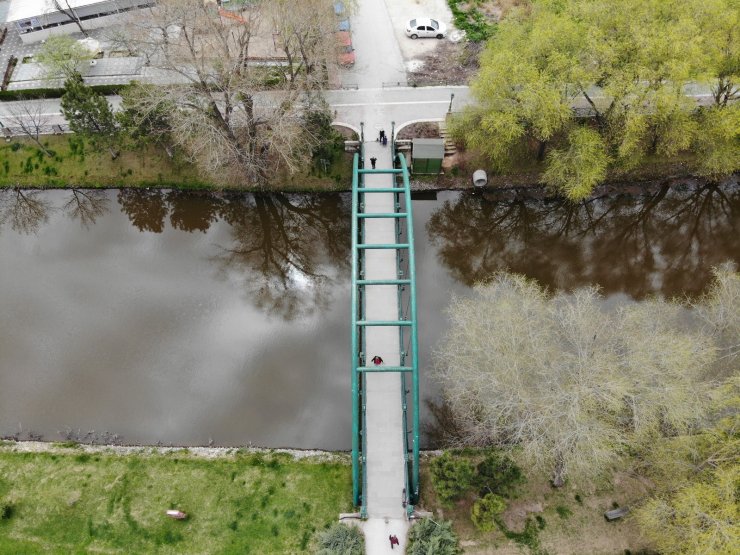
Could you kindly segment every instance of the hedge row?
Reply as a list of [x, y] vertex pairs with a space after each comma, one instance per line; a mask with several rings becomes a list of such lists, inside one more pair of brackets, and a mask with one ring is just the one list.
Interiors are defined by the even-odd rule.
[[[60, 98], [64, 93], [64, 88], [40, 88], [36, 89], [31, 89], [4, 91], [0, 91], [0, 101], [8, 101], [30, 99]], [[111, 85], [94, 85], [90, 88], [104, 95], [111, 95], [120, 93], [127, 85], [119, 84]]]

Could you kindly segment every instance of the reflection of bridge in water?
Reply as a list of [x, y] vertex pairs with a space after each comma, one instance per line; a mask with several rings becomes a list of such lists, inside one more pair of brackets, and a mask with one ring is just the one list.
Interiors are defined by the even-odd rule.
[[[365, 145], [363, 132], [359, 154], [354, 156], [352, 192], [352, 324], [353, 498], [364, 521], [367, 553], [384, 552], [391, 534], [398, 536], [403, 550], [409, 521], [419, 497], [419, 381], [413, 224], [408, 170], [403, 155], [396, 155], [392, 131], [390, 149], [375, 141]], [[378, 158], [378, 169], [366, 168], [363, 161]], [[377, 366], [370, 361], [379, 355], [384, 362]]]

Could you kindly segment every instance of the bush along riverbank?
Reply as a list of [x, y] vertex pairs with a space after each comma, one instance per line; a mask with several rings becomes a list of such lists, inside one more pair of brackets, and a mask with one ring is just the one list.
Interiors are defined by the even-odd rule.
[[[132, 448], [98, 448], [73, 444], [24, 444], [0, 441], [0, 553], [66, 553], [95, 551], [113, 553], [294, 553], [312, 550], [317, 534], [335, 522], [339, 512], [351, 511], [351, 474], [347, 456], [317, 453], [306, 456], [277, 451]], [[182, 521], [167, 517], [166, 510], [178, 510], [188, 515]]]

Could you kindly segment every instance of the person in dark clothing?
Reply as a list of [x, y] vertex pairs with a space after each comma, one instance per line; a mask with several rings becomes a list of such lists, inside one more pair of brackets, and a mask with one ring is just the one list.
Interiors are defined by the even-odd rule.
[[383, 363], [383, 359], [380, 356], [376, 355], [370, 360], [377, 366], [377, 365], [381, 365]]
[[371, 157], [370, 160], [372, 169], [375, 169], [376, 167], [377, 158], [373, 157]]
[[381, 143], [384, 141], [386, 134], [385, 136], [385, 131], [381, 129], [379, 132], [379, 140]]
[[400, 545], [400, 543], [396, 535], [389, 535], [389, 539], [391, 547], [391, 549], [393, 549], [395, 545]]

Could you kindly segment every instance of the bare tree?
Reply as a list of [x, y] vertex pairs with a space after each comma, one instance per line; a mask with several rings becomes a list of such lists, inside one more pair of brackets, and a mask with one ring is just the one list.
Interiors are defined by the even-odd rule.
[[52, 0], [52, 3], [55, 9], [66, 16], [71, 21], [75, 23], [78, 27], [80, 31], [85, 37], [89, 36], [87, 31], [83, 27], [80, 19], [78, 15], [70, 5], [68, 0], [58, 1], [60, 0]]
[[93, 190], [85, 190], [72, 188], [70, 197], [62, 209], [73, 219], [78, 219], [83, 227], [88, 230], [91, 225], [96, 223], [98, 217], [102, 216], [108, 212], [108, 206], [110, 201], [105, 191]]
[[287, 81], [291, 83], [301, 82], [309, 88], [320, 87], [326, 80], [326, 70], [329, 65], [336, 65], [337, 44], [334, 32], [336, 24], [331, 0], [304, 0], [297, 2], [290, 0], [274, 0], [268, 4], [269, 18], [274, 32], [279, 39], [279, 47], [287, 59], [287, 64], [279, 66], [284, 72]]
[[660, 434], [685, 432], [703, 413], [701, 371], [714, 361], [714, 345], [705, 335], [683, 326], [685, 308], [659, 300], [631, 305], [612, 312], [602, 311], [600, 294], [592, 287], [550, 297], [539, 285], [518, 275], [496, 274], [489, 283], [477, 285], [471, 298], [454, 298], [450, 308], [451, 326], [436, 356], [436, 372], [443, 386], [443, 394], [468, 444], [519, 446], [531, 467], [552, 472], [553, 485], [562, 485], [567, 476], [584, 479], [595, 478], [614, 466], [630, 445], [641, 445]]
[[715, 280], [704, 297], [693, 303], [694, 308], [701, 318], [705, 325], [705, 332], [716, 338], [720, 351], [718, 374], [724, 376], [737, 373], [737, 362], [740, 358], [740, 275], [735, 270], [735, 265], [728, 263], [714, 270]]
[[243, 12], [237, 18], [225, 17], [199, 0], [161, 0], [156, 7], [137, 11], [129, 21], [130, 40], [150, 52], [151, 65], [174, 83], [165, 87], [152, 87], [135, 96], [140, 112], [157, 112], [162, 105], [167, 106], [173, 138], [180, 147], [208, 173], [227, 183], [263, 184], [278, 167], [294, 172], [308, 160], [315, 139], [305, 131], [305, 99], [302, 90], [288, 82], [280, 93], [268, 95], [260, 93], [269, 89], [269, 73], [264, 66], [255, 66], [249, 63], [253, 38], [267, 29], [263, 24], [259, 5]]
[[224, 218], [231, 226], [232, 242], [217, 259], [223, 273], [234, 272], [243, 279], [251, 300], [260, 308], [289, 320], [315, 310], [323, 310], [328, 307], [333, 287], [346, 276], [349, 247], [348, 212], [350, 208], [345, 198], [334, 196], [311, 196], [261, 193], [246, 197], [231, 198], [220, 209]]
[[0, 224], [9, 222], [12, 229], [18, 233], [33, 234], [37, 233], [41, 225], [48, 220], [48, 213], [51, 208], [49, 202], [36, 191], [25, 191], [19, 188], [14, 188], [0, 193]]
[[9, 120], [25, 135], [31, 139], [47, 156], [53, 157], [54, 153], [50, 151], [40, 140], [40, 135], [44, 129], [49, 126], [49, 118], [44, 114], [43, 107], [41, 103], [28, 100], [22, 100], [8, 105], [8, 111], [10, 114]]

